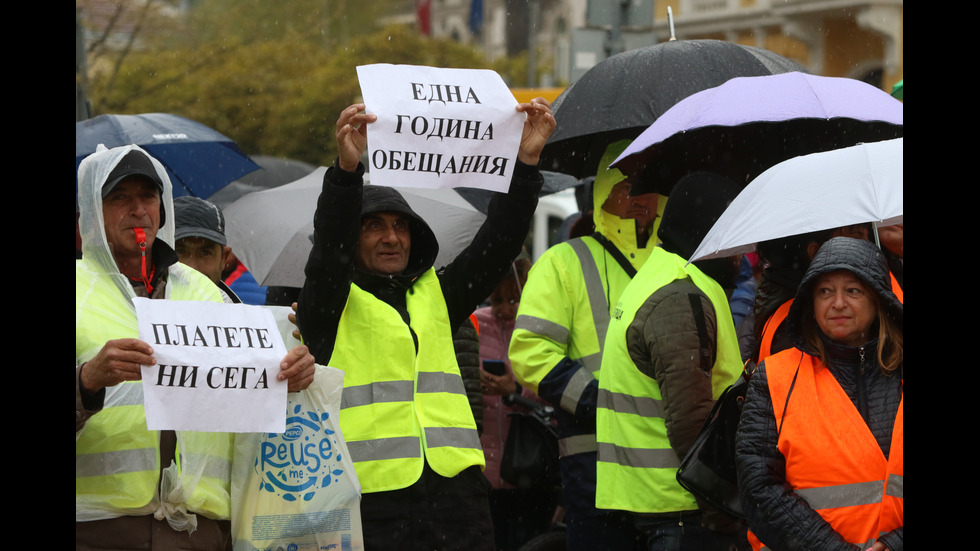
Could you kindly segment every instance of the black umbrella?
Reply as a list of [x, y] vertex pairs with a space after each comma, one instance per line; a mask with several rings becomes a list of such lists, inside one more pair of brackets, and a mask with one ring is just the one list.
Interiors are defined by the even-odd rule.
[[795, 62], [766, 50], [718, 40], [676, 40], [633, 50], [613, 56], [597, 64], [563, 92], [551, 106], [558, 125], [541, 154], [541, 168], [573, 175], [579, 178], [595, 175], [599, 160], [609, 144], [622, 139], [634, 139], [668, 109], [682, 99], [699, 91], [719, 86], [731, 78], [741, 76], [757, 76], [807, 70]]

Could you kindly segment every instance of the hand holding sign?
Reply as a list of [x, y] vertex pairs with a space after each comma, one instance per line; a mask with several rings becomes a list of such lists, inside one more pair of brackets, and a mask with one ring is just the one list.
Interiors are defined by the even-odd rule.
[[187, 430], [211, 432], [283, 432], [285, 425], [286, 383], [283, 379], [292, 375], [298, 388], [308, 386], [307, 374], [313, 370], [313, 360], [305, 346], [297, 346], [288, 354], [273, 316], [269, 311], [257, 306], [190, 301], [156, 300], [137, 298], [133, 300], [137, 313], [140, 340], [152, 346], [156, 364], [142, 366], [143, 401], [149, 430]]
[[[336, 136], [339, 154], [339, 167], [349, 172], [354, 172], [367, 146], [367, 124], [375, 122], [378, 116], [363, 112], [366, 104], [358, 103], [345, 108], [338, 119]], [[517, 159], [526, 164], [535, 166], [538, 162], [540, 155], [548, 139], [556, 127], [556, 121], [550, 109], [550, 104], [546, 99], [539, 97], [528, 103], [518, 104], [514, 109], [527, 115], [524, 125]]]
[[81, 367], [80, 381], [83, 388], [90, 393], [96, 393], [107, 387], [114, 386], [122, 382], [141, 380], [141, 365], [147, 365], [155, 363], [152, 348], [144, 342], [133, 338], [108, 340], [97, 355]]
[[541, 153], [546, 143], [556, 126], [556, 121], [550, 109], [550, 104], [546, 99], [539, 97], [528, 103], [518, 104], [517, 111], [526, 113], [527, 117], [523, 128], [518, 157], [521, 162], [530, 165], [537, 165]]
[[362, 103], [356, 103], [342, 111], [338, 120], [336, 136], [339, 154], [338, 166], [342, 169], [349, 172], [354, 172], [367, 145], [367, 124], [377, 120], [377, 116], [362, 112], [366, 106]]

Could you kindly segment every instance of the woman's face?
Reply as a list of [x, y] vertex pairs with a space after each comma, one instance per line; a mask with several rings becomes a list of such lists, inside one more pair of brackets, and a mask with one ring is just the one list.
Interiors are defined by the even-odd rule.
[[497, 318], [507, 321], [515, 319], [516, 317], [521, 295], [514, 280], [508, 279], [501, 283], [490, 297], [492, 312]]
[[848, 346], [860, 346], [868, 341], [868, 332], [877, 315], [876, 299], [874, 293], [859, 279], [850, 272], [842, 270], [828, 273], [818, 279], [813, 289], [813, 305], [816, 322], [825, 335], [835, 342]]

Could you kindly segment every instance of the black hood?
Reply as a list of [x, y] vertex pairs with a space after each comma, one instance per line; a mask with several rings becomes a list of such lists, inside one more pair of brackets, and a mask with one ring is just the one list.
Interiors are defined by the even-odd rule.
[[844, 237], [836, 237], [824, 243], [817, 253], [803, 277], [785, 322], [790, 336], [797, 342], [801, 342], [803, 305], [812, 300], [812, 287], [820, 276], [834, 271], [845, 270], [852, 273], [870, 287], [879, 296], [879, 306], [897, 323], [898, 327], [903, 327], [903, 305], [892, 290], [890, 274], [884, 254], [878, 246], [866, 240]]
[[[698, 171], [690, 174], [679, 180], [672, 190], [660, 222], [658, 233], [663, 248], [686, 259], [691, 257], [708, 232], [729, 205], [740, 192], [741, 187], [731, 179], [718, 174], [702, 171]], [[695, 261], [694, 265], [724, 288], [729, 289], [734, 287], [737, 268], [730, 258]]]
[[691, 257], [707, 233], [740, 191], [741, 187], [733, 181], [723, 176], [708, 172], [700, 171], [687, 175], [676, 183], [669, 197], [659, 226], [658, 235], [663, 244], [663, 248], [687, 259]]
[[412, 209], [408, 203], [398, 191], [390, 187], [374, 185], [364, 185], [363, 189], [361, 215], [362, 219], [367, 214], [383, 212], [392, 212], [407, 215], [412, 219], [410, 231], [411, 237], [411, 246], [408, 264], [404, 272], [398, 275], [414, 278], [420, 275], [433, 266], [438, 254], [438, 241], [428, 224], [416, 213]]

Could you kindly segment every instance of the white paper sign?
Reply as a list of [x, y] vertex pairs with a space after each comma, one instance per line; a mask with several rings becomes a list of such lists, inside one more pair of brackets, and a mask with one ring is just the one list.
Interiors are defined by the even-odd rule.
[[368, 127], [368, 148], [371, 184], [425, 188], [473, 187], [508, 192], [516, 161], [526, 115], [515, 110], [517, 102], [499, 75], [491, 70], [437, 68], [424, 66], [376, 64], [356, 67], [366, 113], [377, 115], [378, 119]]
[[197, 301], [154, 300], [137, 297], [134, 301], [138, 317], [139, 338], [151, 346], [158, 365], [142, 366], [142, 382], [148, 430], [185, 430], [215, 432], [284, 432], [288, 382], [277, 380], [281, 362], [287, 351], [272, 313], [262, 307], [239, 304], [225, 304]]

